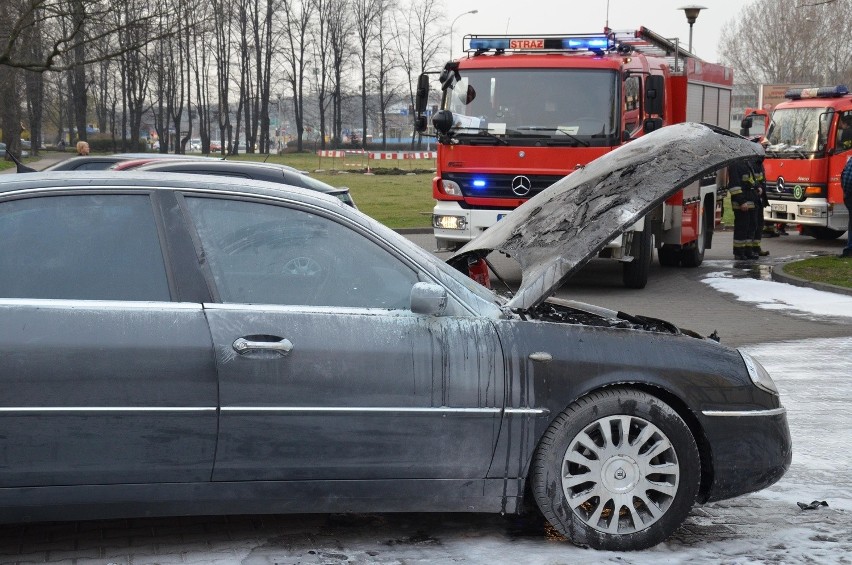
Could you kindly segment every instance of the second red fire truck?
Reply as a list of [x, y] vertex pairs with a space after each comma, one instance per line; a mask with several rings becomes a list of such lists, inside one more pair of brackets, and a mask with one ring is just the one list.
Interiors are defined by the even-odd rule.
[[[785, 95], [786, 101], [774, 107], [765, 137], [767, 143], [765, 165], [768, 198], [770, 205], [764, 209], [764, 220], [770, 223], [792, 224], [798, 227], [802, 233], [820, 239], [837, 239], [847, 230], [849, 211], [844, 204], [839, 176], [852, 153], [852, 96], [843, 85], [819, 88], [791, 89]], [[744, 132], [755, 126], [755, 133], [764, 133], [759, 126], [746, 116], [742, 123]]]
[[[447, 63], [440, 76], [443, 101], [432, 122], [438, 139], [437, 173], [433, 181], [433, 227], [439, 249], [458, 249], [535, 194], [598, 157], [639, 136], [669, 124], [692, 121], [729, 128], [733, 72], [728, 68], [702, 61], [673, 42], [645, 28], [634, 31], [585, 35], [535, 36], [466, 36], [466, 57]], [[627, 287], [644, 288], [655, 246], [661, 265], [697, 266], [702, 262], [705, 249], [711, 246], [718, 193], [716, 177], [712, 175], [684, 189], [604, 248], [600, 255], [623, 262], [623, 282]], [[428, 77], [422, 76], [417, 103], [419, 129], [424, 130]]]

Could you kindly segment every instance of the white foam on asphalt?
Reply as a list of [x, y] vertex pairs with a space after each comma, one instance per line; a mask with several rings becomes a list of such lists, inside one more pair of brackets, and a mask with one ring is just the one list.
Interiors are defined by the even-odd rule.
[[756, 307], [768, 310], [785, 310], [818, 316], [852, 318], [852, 296], [796, 286], [780, 282], [747, 278], [734, 278], [729, 271], [709, 273], [702, 282], [721, 292], [733, 295], [738, 300], [756, 305]]

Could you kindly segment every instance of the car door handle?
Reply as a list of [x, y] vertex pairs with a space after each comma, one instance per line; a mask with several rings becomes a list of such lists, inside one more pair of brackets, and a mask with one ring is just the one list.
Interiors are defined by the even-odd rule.
[[245, 338], [238, 338], [233, 344], [233, 349], [240, 354], [244, 354], [254, 351], [268, 351], [280, 354], [282, 356], [286, 356], [292, 350], [293, 346], [292, 342], [288, 339], [281, 339], [278, 341], [261, 341], [249, 340]]
[[529, 355], [529, 359], [535, 362], [543, 363], [552, 362], [552, 355], [546, 352], [534, 352]]

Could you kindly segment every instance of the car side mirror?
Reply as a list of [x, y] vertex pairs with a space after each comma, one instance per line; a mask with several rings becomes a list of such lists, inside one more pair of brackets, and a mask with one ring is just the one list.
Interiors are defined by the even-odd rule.
[[410, 297], [410, 310], [414, 313], [435, 316], [439, 316], [443, 314], [446, 309], [448, 301], [448, 295], [446, 289], [442, 286], [434, 283], [424, 282], [418, 282], [412, 287]]

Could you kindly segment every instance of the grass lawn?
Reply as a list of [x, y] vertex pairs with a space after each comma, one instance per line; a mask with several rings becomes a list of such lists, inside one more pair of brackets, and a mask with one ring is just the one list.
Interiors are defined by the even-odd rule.
[[405, 174], [364, 174], [356, 170], [366, 170], [367, 161], [363, 156], [357, 155], [341, 158], [320, 158], [310, 153], [278, 155], [239, 155], [237, 159], [264, 161], [292, 166], [309, 172], [311, 176], [331, 185], [348, 187], [359, 209], [365, 213], [392, 228], [431, 227], [431, 212], [434, 205], [431, 186], [434, 168], [434, 160], [393, 160], [371, 161], [370, 168], [380, 173], [384, 170], [401, 169]]
[[799, 261], [785, 265], [784, 272], [796, 277], [811, 281], [825, 283], [852, 288], [852, 258], [828, 257], [817, 257]]

